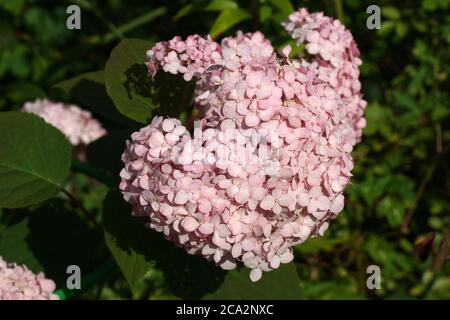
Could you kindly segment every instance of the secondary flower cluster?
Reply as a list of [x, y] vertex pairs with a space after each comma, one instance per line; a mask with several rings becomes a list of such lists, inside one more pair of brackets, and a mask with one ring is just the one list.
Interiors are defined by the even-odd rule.
[[195, 76], [202, 74], [207, 66], [218, 62], [221, 57], [219, 45], [208, 37], [207, 39], [203, 38], [198, 35], [191, 35], [184, 41], [178, 36], [167, 42], [158, 42], [152, 49], [147, 52], [147, 56], [148, 60], [147, 65], [150, 73], [154, 76], [160, 67], [166, 72], [174, 74], [182, 73], [185, 80], [190, 81]]
[[45, 99], [41, 100], [39, 99], [33, 102], [29, 102], [25, 103], [22, 109], [23, 112], [33, 113], [42, 118], [48, 123], [59, 129], [67, 138], [73, 146], [86, 145], [105, 135], [106, 131], [98, 121], [92, 117], [92, 114], [88, 111], [80, 109], [78, 106], [65, 104], [51, 101]]
[[0, 255], [0, 300], [59, 300], [58, 296], [54, 295], [53, 292], [55, 289], [55, 284], [51, 279], [46, 279], [43, 273], [40, 273], [36, 275], [31, 272], [26, 266], [18, 266], [18, 265], [5, 262]]
[[366, 122], [362, 115], [367, 102], [363, 99], [360, 91], [361, 85], [359, 78], [359, 67], [362, 62], [359, 57], [360, 53], [350, 31], [346, 29], [339, 21], [323, 15], [322, 12], [310, 14], [307, 9], [302, 8], [290, 15], [286, 21], [282, 23], [284, 27], [289, 33], [299, 44], [306, 43], [306, 49], [309, 54], [314, 55], [314, 59], [310, 65], [316, 74], [318, 79], [327, 83], [338, 93], [346, 106], [347, 115], [352, 121], [356, 134], [357, 141], [360, 141], [362, 130], [366, 124]]
[[[168, 42], [159, 43], [149, 51], [147, 65], [152, 76], [159, 70], [186, 75], [187, 69], [196, 80], [195, 102], [200, 114], [193, 137], [178, 120], [155, 117], [151, 124], [132, 134], [122, 158], [125, 167], [121, 172], [120, 188], [126, 200], [133, 205], [133, 215], [150, 217], [149, 227], [163, 233], [166, 238], [185, 248], [188, 253], [201, 255], [230, 271], [240, 262], [251, 269], [250, 275], [251, 281], [258, 281], [264, 272], [278, 268], [281, 263], [288, 263], [293, 259], [292, 246], [303, 242], [309, 237], [323, 234], [327, 228], [329, 220], [334, 219], [344, 206], [343, 190], [350, 180], [353, 162], [350, 152], [360, 137], [360, 131], [363, 126], [362, 111], [364, 104], [359, 91], [357, 67], [360, 63], [354, 40], [343, 42], [343, 50], [329, 50], [334, 55], [341, 55], [337, 58], [316, 55], [309, 59], [288, 59], [289, 48], [284, 48], [278, 56], [269, 41], [259, 32], [246, 34], [239, 32], [236, 36], [223, 39], [220, 44], [194, 36], [185, 41], [177, 37]], [[299, 20], [294, 13], [289, 19], [296, 29], [315, 30], [324, 26], [316, 21], [318, 16], [301, 9]], [[332, 27], [326, 26], [340, 35], [343, 27], [328, 17]], [[336, 79], [323, 79], [324, 68], [336, 73]], [[311, 38], [321, 48], [324, 44], [321, 33]], [[357, 110], [353, 104], [358, 96]]]

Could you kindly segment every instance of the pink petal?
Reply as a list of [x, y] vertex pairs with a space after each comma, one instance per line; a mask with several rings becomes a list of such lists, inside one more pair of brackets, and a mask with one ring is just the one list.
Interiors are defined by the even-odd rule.
[[236, 268], [236, 263], [229, 260], [227, 260], [223, 262], [220, 266], [222, 269], [227, 270], [232, 270]]
[[174, 121], [171, 119], [165, 119], [162, 124], [162, 129], [166, 132], [170, 132], [174, 129], [175, 125]]
[[272, 87], [268, 85], [269, 86], [263, 86], [259, 89], [256, 92], [256, 97], [259, 99], [265, 99], [271, 96], [272, 92]]
[[160, 146], [165, 140], [164, 136], [161, 132], [157, 131], [156, 131], [154, 132], [153, 132], [149, 140], [149, 143], [150, 147], [156, 146]]
[[270, 261], [270, 265], [273, 269], [277, 269], [279, 267], [280, 263], [280, 258], [276, 255], [274, 255], [272, 259]]
[[264, 75], [264, 72], [262, 71], [256, 71], [247, 75], [246, 80], [247, 84], [252, 87], [255, 87], [260, 84], [262, 79]]
[[156, 158], [158, 158], [162, 150], [162, 148], [158, 146], [153, 146], [148, 150], [148, 154], [153, 157]]
[[318, 199], [318, 208], [321, 210], [327, 210], [331, 207], [330, 206], [331, 203], [329, 198], [325, 196], [320, 196]]
[[235, 164], [232, 164], [228, 166], [228, 172], [230, 175], [230, 176], [234, 177], [238, 177], [241, 170], [239, 165]]
[[232, 234], [231, 233], [230, 229], [224, 224], [219, 224], [216, 229], [218, 233], [221, 237], [227, 237]]
[[187, 217], [183, 219], [181, 223], [182, 226], [186, 231], [191, 232], [197, 229], [199, 225], [198, 221], [195, 219], [191, 217]]
[[311, 214], [317, 219], [320, 220], [324, 218], [326, 216], [327, 212], [328, 211], [316, 211]]
[[178, 191], [174, 199], [174, 203], [179, 204], [177, 205], [182, 205], [188, 202], [190, 195], [186, 191], [182, 190], [181, 190], [179, 191]]
[[280, 214], [282, 209], [280, 205], [277, 203], [275, 203], [274, 208], [273, 206], [272, 211], [276, 214]]
[[290, 45], [286, 45], [281, 51], [282, 56], [287, 57], [285, 58], [289, 57], [289, 55], [292, 50], [291, 46]]
[[260, 122], [260, 120], [258, 116], [253, 112], [250, 112], [246, 115], [245, 120], [245, 124], [250, 127], [254, 127], [258, 125]]
[[240, 256], [242, 252], [242, 248], [240, 243], [236, 243], [233, 245], [232, 252], [231, 250], [232, 257], [236, 258]]
[[337, 214], [338, 213], [343, 210], [344, 206], [344, 196], [342, 195], [338, 195], [334, 200], [331, 206], [330, 211]]
[[138, 145], [135, 146], [134, 149], [135, 154], [140, 157], [144, 156], [145, 152], [149, 149], [143, 145], [138, 144]]
[[167, 217], [170, 216], [173, 212], [173, 207], [172, 207], [169, 205], [164, 203], [160, 206], [160, 210], [161, 214], [162, 214]]
[[199, 227], [199, 231], [203, 234], [208, 235], [213, 233], [214, 231], [214, 226], [210, 223], [204, 223]]
[[306, 45], [306, 50], [307, 48], [308, 53], [313, 54], [313, 55], [318, 53], [319, 51], [319, 46], [317, 44], [313, 43], [310, 43]]
[[222, 109], [222, 114], [223, 112], [224, 117], [229, 118], [235, 118], [236, 114], [236, 103], [231, 101], [227, 101], [224, 105]]
[[246, 203], [249, 199], [249, 194], [248, 190], [241, 190], [235, 195], [235, 199], [239, 204], [243, 204]]
[[246, 251], [251, 251], [255, 249], [256, 245], [256, 240], [253, 238], [247, 238], [242, 241], [242, 249]]
[[286, 251], [282, 254], [280, 256], [280, 261], [283, 263], [288, 263], [292, 261], [294, 257], [293, 256], [292, 252], [288, 250]]
[[250, 273], [250, 278], [252, 282], [256, 282], [260, 280], [262, 276], [262, 270], [258, 268], [254, 268], [256, 269], [252, 269]]
[[260, 207], [265, 210], [271, 210], [273, 207], [275, 203], [273, 197], [271, 196], [266, 196], [260, 203]]
[[201, 202], [198, 207], [198, 210], [201, 212], [206, 214], [207, 213], [211, 212], [212, 208], [212, 206], [210, 202], [206, 200], [206, 201]]

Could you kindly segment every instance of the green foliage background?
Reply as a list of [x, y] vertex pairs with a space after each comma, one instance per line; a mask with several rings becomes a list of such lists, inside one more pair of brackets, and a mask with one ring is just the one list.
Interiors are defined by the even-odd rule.
[[[375, 298], [450, 299], [450, 266], [448, 262], [450, 202], [449, 139], [450, 102], [449, 89], [450, 0], [363, 1], [353, 0], [338, 1], [238, 0], [206, 1], [140, 1], [134, 0], [72, 1], [0, 0], [0, 111], [18, 110], [25, 101], [41, 97], [77, 103], [89, 109], [82, 96], [75, 99], [54, 85], [85, 72], [103, 69], [112, 49], [124, 37], [158, 41], [181, 35], [210, 33], [219, 38], [240, 29], [247, 31], [262, 30], [277, 48], [290, 41], [279, 24], [293, 9], [303, 6], [340, 18], [352, 32], [362, 54], [361, 80], [368, 105], [365, 114], [368, 124], [364, 132], [363, 141], [353, 152], [356, 164], [351, 185], [346, 189], [346, 208], [333, 223], [323, 238], [311, 239], [295, 249], [295, 264], [302, 299], [354, 299]], [[83, 266], [94, 273], [110, 255], [96, 230], [95, 224], [71, 220], [64, 214], [53, 218], [50, 209], [59, 212], [79, 211], [61, 198], [40, 208], [0, 211], [0, 239], [8, 236], [8, 241], [18, 241], [38, 223], [37, 214], [42, 210], [56, 225], [75, 225], [87, 235], [83, 239], [97, 239], [98, 247], [71, 251], [82, 256]], [[114, 263], [100, 278], [89, 281], [89, 289], [73, 298], [125, 298], [158, 299], [179, 297], [173, 286], [173, 275], [157, 265], [150, 265], [144, 278], [139, 279], [132, 291]], [[72, 168], [69, 190], [79, 195], [86, 209], [93, 213], [99, 224], [102, 201], [108, 190], [107, 186], [96, 182], [79, 173], [84, 168]], [[88, 161], [104, 170], [108, 184], [115, 184], [116, 178], [107, 174], [116, 171], [121, 149], [115, 152], [105, 140], [88, 149]], [[74, 3], [82, 7], [82, 29], [70, 31], [66, 28], [66, 7]], [[368, 290], [366, 286], [366, 267], [373, 264], [380, 265], [382, 276], [382, 290]], [[369, 30], [366, 26], [366, 8], [373, 3], [381, 6], [381, 30]], [[97, 109], [93, 112], [112, 132], [124, 121], [131, 125], [136, 125], [117, 114], [106, 114]], [[98, 162], [100, 148], [108, 149], [109, 168]], [[70, 236], [56, 232], [54, 237], [61, 241]], [[119, 131], [113, 134], [122, 139], [130, 133]], [[29, 256], [35, 248], [23, 248], [23, 255]], [[100, 91], [97, 97], [100, 105], [106, 100]], [[0, 248], [0, 255], [5, 254], [5, 248]], [[44, 247], [50, 240], [41, 240]]]

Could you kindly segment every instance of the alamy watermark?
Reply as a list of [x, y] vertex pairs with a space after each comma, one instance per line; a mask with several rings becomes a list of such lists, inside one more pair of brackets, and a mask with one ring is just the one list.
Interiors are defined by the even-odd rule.
[[[70, 30], [81, 30], [81, 8], [77, 5], [71, 5], [66, 8], [66, 13], [69, 14], [66, 21], [66, 27]], [[369, 30], [377, 29], [381, 29], [381, 8], [377, 5], [371, 5], [366, 8], [366, 13], [371, 15], [366, 19], [366, 25]]]
[[66, 272], [69, 275], [66, 281], [66, 286], [69, 290], [73, 290], [75, 289], [80, 290], [81, 288], [81, 270], [79, 266], [77, 265], [71, 265], [67, 267]]
[[193, 139], [184, 144], [181, 148], [176, 146], [172, 148], [169, 157], [173, 163], [191, 166], [203, 166], [214, 165], [219, 168], [224, 169], [234, 166], [245, 167], [249, 170], [255, 169], [255, 174], [262, 173], [274, 177], [283, 174], [282, 165], [279, 159], [282, 140], [277, 129], [263, 128], [255, 128], [241, 129], [235, 128], [232, 121], [225, 120], [222, 124], [221, 129], [211, 128], [202, 128], [201, 121], [195, 121]]
[[381, 27], [381, 10], [379, 6], [377, 5], [371, 5], [367, 7], [366, 12], [366, 13], [371, 15], [366, 19], [366, 25], [369, 30], [378, 29], [382, 28]]
[[366, 285], [369, 290], [380, 289], [381, 289], [381, 270], [379, 266], [377, 265], [369, 265], [366, 270], [366, 273], [369, 275], [366, 281]]
[[66, 21], [66, 27], [70, 30], [75, 30], [73, 29], [80, 30], [81, 28], [81, 10], [79, 6], [75, 5], [71, 5], [67, 7], [66, 12], [69, 15]]

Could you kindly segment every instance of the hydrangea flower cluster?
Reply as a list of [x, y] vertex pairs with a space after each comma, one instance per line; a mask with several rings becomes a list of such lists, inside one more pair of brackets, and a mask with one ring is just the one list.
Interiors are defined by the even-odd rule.
[[357, 141], [360, 141], [362, 130], [367, 123], [363, 117], [363, 112], [366, 105], [366, 101], [362, 99], [361, 91], [361, 84], [359, 80], [359, 67], [362, 62], [359, 57], [360, 53], [350, 31], [343, 26], [340, 21], [324, 16], [322, 12], [310, 14], [307, 9], [302, 8], [291, 14], [286, 21], [282, 23], [284, 27], [289, 33], [299, 44], [306, 43], [305, 47], [308, 53], [314, 56], [311, 67], [319, 79], [329, 84], [333, 89], [337, 91], [346, 106], [347, 114], [352, 120], [357, 137]]
[[186, 81], [190, 81], [195, 76], [201, 75], [205, 71], [205, 67], [218, 62], [221, 57], [220, 50], [220, 46], [209, 37], [205, 39], [197, 35], [191, 35], [184, 41], [178, 36], [167, 42], [158, 42], [152, 49], [147, 52], [147, 66], [150, 73], [154, 76], [160, 67], [166, 72], [174, 74], [181, 73]]
[[54, 126], [62, 132], [73, 146], [86, 145], [105, 135], [106, 131], [98, 121], [92, 117], [92, 115], [89, 111], [83, 110], [77, 106], [50, 101], [46, 99], [41, 100], [37, 99], [35, 102], [26, 102], [22, 108], [23, 112], [33, 113], [42, 118], [48, 123]]
[[[164, 234], [167, 239], [186, 249], [188, 253], [201, 255], [226, 270], [234, 269], [239, 262], [251, 269], [250, 275], [251, 281], [258, 281], [264, 272], [268, 272], [293, 259], [292, 246], [304, 242], [308, 237], [322, 235], [344, 206], [343, 190], [350, 180], [353, 162], [350, 152], [359, 140], [363, 123], [362, 116], [363, 102], [358, 102], [358, 111], [353, 104], [355, 96], [362, 101], [358, 85], [357, 72], [348, 72], [361, 63], [354, 41], [344, 42], [342, 51], [330, 49], [334, 60], [323, 51], [326, 59], [316, 54], [309, 60], [288, 58], [289, 47], [285, 48], [277, 55], [269, 40], [265, 39], [262, 33], [246, 33], [238, 32], [236, 36], [223, 39], [219, 45], [208, 38], [201, 41], [199, 36], [191, 36], [198, 41], [185, 40], [176, 37], [170, 41], [158, 43], [149, 51], [147, 65], [152, 76], [158, 71], [186, 74], [188, 69], [196, 82], [195, 103], [200, 115], [192, 136], [178, 119], [154, 118], [151, 124], [132, 134], [122, 158], [125, 166], [121, 173], [120, 187], [126, 201], [132, 204], [134, 216], [149, 216], [149, 227]], [[297, 14], [291, 15], [289, 29], [315, 30], [323, 25], [301, 8], [302, 19], [295, 18]], [[325, 26], [333, 32], [351, 34], [330, 18], [331, 26]], [[320, 49], [325, 44], [320, 33], [312, 38]], [[188, 58], [187, 51], [197, 53], [205, 48], [211, 57], [205, 58], [205, 52], [194, 54], [198, 59]], [[335, 73], [337, 79], [324, 78], [324, 67]], [[189, 69], [190, 61], [196, 66]]]
[[40, 273], [36, 275], [31, 272], [26, 266], [19, 266], [15, 264], [5, 262], [0, 255], [0, 300], [59, 300], [58, 296], [52, 293], [55, 289], [55, 284], [52, 280], [45, 278], [44, 274]]

